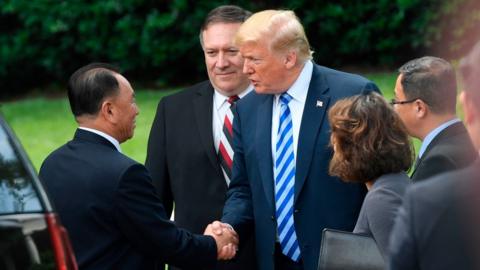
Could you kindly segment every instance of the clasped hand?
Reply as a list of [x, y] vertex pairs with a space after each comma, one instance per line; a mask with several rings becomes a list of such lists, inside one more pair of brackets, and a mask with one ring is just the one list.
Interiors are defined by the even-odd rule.
[[217, 247], [217, 258], [220, 260], [227, 260], [231, 259], [235, 256], [238, 249], [238, 244], [239, 242], [237, 233], [233, 229], [229, 224], [218, 222], [220, 221], [215, 221], [208, 225], [205, 230], [204, 235], [212, 236], [215, 240]]

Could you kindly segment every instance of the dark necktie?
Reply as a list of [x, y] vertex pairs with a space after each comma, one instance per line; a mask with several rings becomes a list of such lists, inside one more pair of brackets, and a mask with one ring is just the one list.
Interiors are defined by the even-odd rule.
[[235, 103], [239, 98], [236, 94], [227, 100], [230, 106], [225, 115], [224, 120], [220, 142], [218, 150], [218, 155], [221, 167], [223, 171], [226, 176], [227, 185], [229, 185], [232, 173], [232, 169], [234, 153], [233, 148], [233, 121], [235, 109]]

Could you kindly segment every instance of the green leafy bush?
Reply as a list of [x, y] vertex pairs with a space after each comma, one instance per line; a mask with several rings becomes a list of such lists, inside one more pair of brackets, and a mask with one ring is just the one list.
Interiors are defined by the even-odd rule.
[[[144, 81], [155, 81], [158, 86], [185, 85], [206, 77], [201, 50], [198, 40], [198, 30], [208, 11], [226, 1], [150, 0], [92, 0], [88, 1], [22, 0], [0, 0], [0, 97], [17, 94], [26, 89], [38, 88], [46, 84], [56, 83], [63, 85], [71, 72], [80, 66], [93, 61], [105, 61], [118, 65], [132, 79]], [[283, 8], [294, 9], [303, 22], [315, 54], [315, 58], [319, 63], [336, 66], [343, 65], [380, 65], [395, 66], [411, 57], [429, 52], [456, 57], [478, 37], [480, 16], [479, 7], [475, 0], [327, 0], [321, 1], [291, 0], [281, 2], [273, 1], [238, 1], [234, 3], [254, 11], [270, 8]]]

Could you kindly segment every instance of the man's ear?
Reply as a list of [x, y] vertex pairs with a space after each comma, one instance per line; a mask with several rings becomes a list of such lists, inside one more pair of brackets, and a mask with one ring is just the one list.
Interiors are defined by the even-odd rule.
[[469, 94], [464, 91], [462, 91], [459, 96], [459, 99], [462, 105], [463, 110], [464, 114], [464, 121], [466, 125], [470, 126], [475, 120], [475, 111], [476, 109], [474, 104], [472, 104], [471, 100], [468, 96], [468, 95]]
[[417, 99], [414, 103], [415, 115], [416, 113], [417, 118], [426, 118], [429, 112], [429, 108], [427, 104], [423, 101], [419, 99]]
[[297, 61], [297, 53], [293, 50], [289, 50], [291, 51], [288, 51], [285, 58], [284, 59], [284, 64], [287, 69], [291, 69], [292, 68], [296, 65]]
[[108, 99], [108, 100], [103, 101], [101, 105], [100, 111], [102, 118], [109, 122], [116, 123], [115, 110], [115, 109], [114, 105], [112, 101]]

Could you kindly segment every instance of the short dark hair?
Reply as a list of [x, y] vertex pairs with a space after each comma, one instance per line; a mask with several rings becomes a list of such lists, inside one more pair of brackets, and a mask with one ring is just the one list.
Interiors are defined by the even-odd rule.
[[474, 102], [480, 106], [480, 42], [478, 42], [472, 49], [467, 56], [463, 57], [460, 63], [460, 72], [465, 91], [471, 95], [469, 97], [474, 99]]
[[399, 68], [399, 71], [402, 75], [401, 83], [407, 100], [417, 98], [425, 102], [430, 108], [433, 113], [442, 113], [446, 112], [451, 113], [456, 113], [456, 106], [457, 86], [455, 72], [451, 64], [445, 60], [437, 57], [427, 56], [409, 61]]
[[203, 47], [203, 40], [202, 36], [203, 31], [207, 29], [211, 24], [218, 23], [242, 23], [248, 19], [252, 13], [249, 11], [242, 8], [238, 6], [232, 5], [222, 5], [210, 11], [204, 21], [200, 29], [199, 37], [200, 41]]
[[405, 127], [400, 118], [382, 96], [377, 93], [372, 92], [366, 94], [358, 95], [343, 99], [334, 104], [328, 114], [331, 127], [331, 143], [335, 145], [335, 151], [329, 167], [329, 174], [339, 177], [344, 181], [365, 183], [369, 181], [373, 181], [385, 174], [407, 171], [411, 166], [413, 158], [413, 148]]
[[95, 115], [99, 112], [101, 104], [106, 97], [114, 96], [118, 94], [119, 90], [119, 84], [114, 74], [119, 74], [118, 69], [110, 64], [102, 63], [92, 63], [80, 68], [72, 74], [69, 80], [67, 89], [71, 110], [75, 117], [83, 115]]

